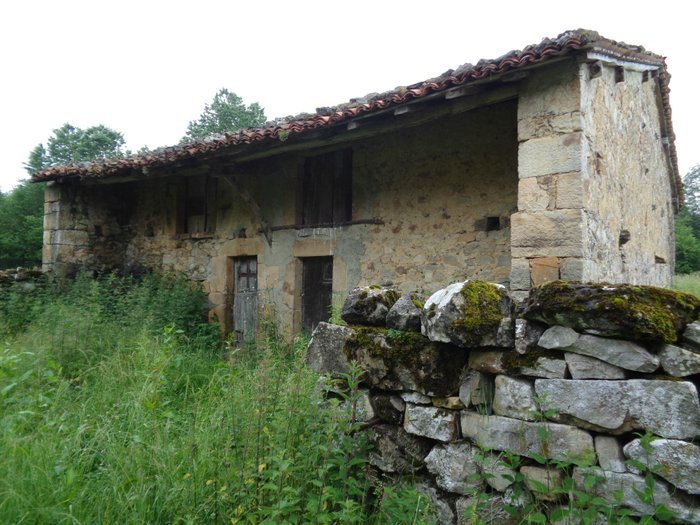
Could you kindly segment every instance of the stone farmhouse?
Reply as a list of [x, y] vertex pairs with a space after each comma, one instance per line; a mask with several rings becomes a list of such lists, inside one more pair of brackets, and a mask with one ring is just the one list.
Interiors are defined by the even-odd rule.
[[334, 295], [343, 296], [355, 286], [390, 283], [403, 291], [440, 289], [452, 281], [472, 278], [505, 284], [515, 293], [554, 279], [669, 285], [674, 265], [673, 217], [682, 203], [682, 188], [677, 166], [669, 102], [669, 78], [663, 58], [639, 47], [609, 40], [592, 31], [576, 30], [491, 60], [467, 64], [426, 81], [271, 122], [258, 129], [249, 129], [135, 156], [51, 168], [35, 175], [34, 181], [50, 181], [46, 189], [43, 260], [44, 270], [70, 274], [80, 268], [128, 271], [155, 269], [178, 271], [203, 284], [215, 316], [226, 330], [252, 335], [262, 305], [272, 305], [282, 327], [295, 331], [327, 318]]

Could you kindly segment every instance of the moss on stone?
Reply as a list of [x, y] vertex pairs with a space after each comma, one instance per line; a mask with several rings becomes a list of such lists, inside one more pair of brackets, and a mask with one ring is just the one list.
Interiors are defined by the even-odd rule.
[[354, 326], [354, 336], [345, 344], [344, 353], [348, 359], [355, 359], [358, 350], [364, 350], [370, 357], [381, 359], [391, 368], [398, 364], [411, 368], [417, 367], [420, 363], [420, 352], [431, 342], [426, 338], [416, 332], [407, 332], [391, 329], [360, 326]]
[[582, 329], [595, 329], [603, 335], [628, 338], [634, 340], [673, 343], [678, 339], [678, 333], [689, 323], [697, 319], [700, 312], [700, 299], [691, 294], [650, 286], [614, 285], [603, 283], [585, 284], [556, 281], [544, 285], [532, 291], [525, 309], [525, 318]]
[[493, 333], [497, 330], [504, 316], [502, 309], [502, 302], [506, 294], [505, 290], [491, 283], [475, 280], [468, 280], [459, 292], [465, 301], [461, 309], [463, 316], [452, 323], [452, 328], [463, 336], [467, 345], [477, 345], [483, 336]]

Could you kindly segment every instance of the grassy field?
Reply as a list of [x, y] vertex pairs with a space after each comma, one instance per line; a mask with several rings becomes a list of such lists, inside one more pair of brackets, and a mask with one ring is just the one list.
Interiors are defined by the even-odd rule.
[[317, 376], [304, 366], [305, 340], [282, 343], [269, 326], [268, 336], [255, 347], [232, 349], [220, 343], [216, 327], [201, 323], [204, 296], [185, 283], [170, 279], [149, 278], [139, 284], [115, 278], [100, 282], [83, 279], [65, 290], [30, 291], [17, 287], [0, 293], [0, 523], [88, 524], [207, 523], [429, 523], [425, 499], [408, 489], [370, 485], [365, 474], [368, 443], [359, 435], [349, 436], [354, 427], [351, 403], [330, 405], [321, 398]]
[[674, 276], [673, 283], [673, 287], [678, 290], [693, 294], [700, 297], [700, 272], [696, 272], [689, 274], [681, 274]]

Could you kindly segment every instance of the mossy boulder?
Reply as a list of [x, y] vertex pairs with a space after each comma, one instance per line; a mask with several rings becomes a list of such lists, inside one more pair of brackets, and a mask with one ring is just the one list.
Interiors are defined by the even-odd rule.
[[639, 341], [672, 343], [676, 341], [686, 325], [697, 319], [700, 312], [700, 301], [695, 295], [656, 287], [623, 284], [589, 283], [573, 283], [561, 281], [555, 281], [533, 289], [523, 307], [523, 318], [540, 321], [553, 325], [562, 325], [597, 335]]
[[487, 346], [500, 347], [514, 347], [514, 331], [513, 304], [505, 288], [501, 285], [475, 280], [468, 280], [463, 282], [454, 283], [432, 295], [426, 302], [421, 313], [422, 333], [432, 341], [450, 343], [463, 348], [470, 348]]
[[376, 286], [369, 286], [353, 289], [346, 299], [343, 306], [341, 317], [345, 322], [352, 325], [385, 326], [388, 312], [401, 296], [401, 292], [393, 289]]
[[343, 350], [347, 360], [357, 362], [364, 370], [363, 379], [369, 386], [384, 390], [409, 390], [436, 397], [446, 397], [457, 393], [460, 385], [460, 374], [467, 361], [467, 352], [449, 345], [433, 342], [417, 333], [368, 327], [355, 326], [353, 336], [346, 340]]

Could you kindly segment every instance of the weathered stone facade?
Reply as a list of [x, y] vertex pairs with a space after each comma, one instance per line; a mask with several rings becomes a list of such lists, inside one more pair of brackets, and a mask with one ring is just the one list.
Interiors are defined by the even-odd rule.
[[[314, 118], [291, 123], [313, 123], [298, 133], [295, 128], [269, 127], [275, 139], [257, 145], [244, 142], [218, 146], [217, 137], [189, 149], [185, 146], [120, 162], [62, 168], [36, 180], [53, 179], [46, 193], [44, 269], [70, 273], [78, 268], [131, 270], [146, 268], [178, 271], [203, 284], [210, 298], [212, 316], [229, 329], [234, 309], [234, 259], [254, 258], [257, 307], [270, 306], [284, 328], [298, 330], [304, 316], [304, 270], [307, 259], [326, 257], [332, 264], [332, 294], [340, 297], [356, 286], [390, 284], [403, 291], [431, 292], [446, 282], [474, 278], [505, 284], [519, 300], [531, 286], [558, 279], [669, 285], [674, 263], [673, 217], [679, 196], [662, 60], [637, 48], [608, 41], [589, 31], [562, 35], [558, 55], [542, 55], [534, 65], [514, 72], [505, 60], [501, 71], [438, 89], [436, 80], [459, 78], [488, 65], [466, 66], [420, 85], [369, 98], [383, 103], [366, 115], [339, 108], [320, 108]], [[352, 180], [341, 202], [352, 202], [347, 216], [326, 223], [300, 220], [315, 189], [305, 188], [308, 163], [324, 155], [347, 160], [343, 168]], [[206, 215], [196, 219], [208, 226], [190, 234], [182, 211], [191, 187], [197, 185], [206, 197]], [[527, 49], [512, 56], [525, 59], [540, 49]], [[365, 108], [364, 98], [350, 108]], [[256, 132], [240, 134], [250, 142]], [[545, 40], [542, 53], [555, 44]]]

